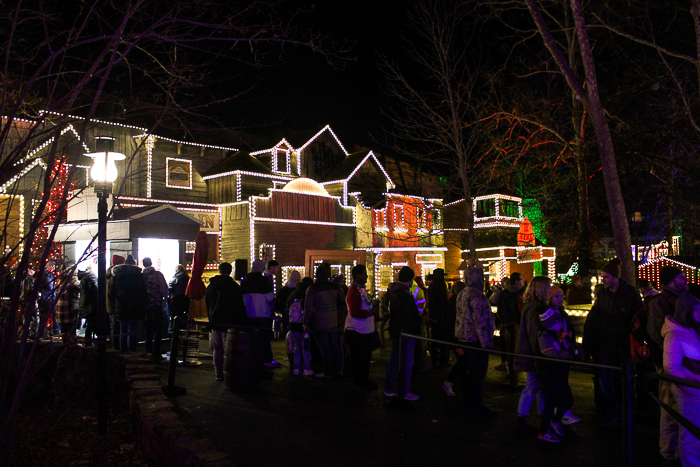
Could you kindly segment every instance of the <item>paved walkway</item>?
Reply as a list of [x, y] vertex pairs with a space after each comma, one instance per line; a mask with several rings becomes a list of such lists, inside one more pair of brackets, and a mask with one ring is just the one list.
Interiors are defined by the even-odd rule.
[[[564, 467], [622, 465], [622, 428], [619, 422], [607, 428], [600, 428], [591, 420], [593, 411], [591, 375], [572, 371], [570, 381], [576, 401], [573, 411], [584, 419], [582, 423], [567, 428], [567, 438], [561, 444], [549, 444], [514, 431], [517, 404], [520, 392], [501, 385], [506, 373], [493, 370], [493, 366], [500, 360], [493, 356], [483, 391], [486, 404], [500, 414], [494, 421], [477, 423], [464, 418], [459, 409], [461, 388], [455, 383], [456, 397], [447, 397], [441, 387], [449, 368], [414, 373], [412, 391], [421, 396], [417, 403], [399, 404], [387, 402], [381, 388], [362, 397], [352, 390], [349, 380], [330, 381], [294, 375], [289, 371], [283, 340], [273, 341], [273, 352], [285, 366], [275, 370], [272, 380], [262, 380], [260, 393], [253, 394], [236, 394], [226, 390], [223, 383], [215, 381], [211, 358], [201, 357], [202, 365], [177, 368], [176, 385], [187, 388], [187, 395], [172, 400], [181, 419], [213, 441], [219, 450], [228, 454], [237, 466], [287, 466], [310, 465], [349, 466], [451, 466], [455, 465]], [[657, 444], [658, 424], [640, 417], [636, 427], [636, 466], [656, 466], [659, 460]], [[371, 374], [373, 380], [382, 385], [389, 348], [374, 352]], [[163, 381], [167, 381], [167, 361], [157, 365]], [[539, 416], [531, 416], [530, 424], [537, 426]], [[207, 347], [207, 341], [201, 341], [201, 347]]]

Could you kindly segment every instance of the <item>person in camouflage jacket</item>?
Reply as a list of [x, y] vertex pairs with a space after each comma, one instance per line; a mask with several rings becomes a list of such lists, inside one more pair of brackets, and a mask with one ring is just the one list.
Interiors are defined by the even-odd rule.
[[471, 267], [466, 269], [464, 275], [467, 286], [459, 295], [457, 299], [457, 310], [455, 324], [455, 336], [458, 341], [468, 346], [458, 357], [467, 361], [467, 365], [460, 365], [464, 369], [460, 375], [461, 385], [467, 391], [464, 397], [465, 403], [465, 411], [472, 417], [476, 419], [492, 419], [496, 414], [484, 406], [481, 394], [481, 385], [487, 373], [489, 354], [479, 349], [493, 349], [493, 336], [495, 324], [490, 304], [483, 292], [484, 283], [483, 272], [481, 268]]

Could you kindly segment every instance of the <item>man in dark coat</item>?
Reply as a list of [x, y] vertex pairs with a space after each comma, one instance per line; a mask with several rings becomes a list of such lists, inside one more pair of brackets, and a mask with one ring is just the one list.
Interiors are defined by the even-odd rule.
[[[524, 282], [520, 273], [514, 271], [510, 276], [508, 288], [501, 293], [497, 309], [497, 316], [500, 322], [500, 339], [504, 340], [505, 346], [504, 351], [514, 353], [523, 306]], [[518, 374], [514, 368], [512, 355], [506, 358], [508, 373], [508, 384], [515, 389], [518, 385]]]
[[[619, 258], [614, 258], [603, 267], [600, 273], [604, 288], [599, 294], [584, 323], [583, 347], [592, 356], [595, 363], [620, 367], [622, 363], [630, 358], [629, 339], [632, 316], [643, 307], [641, 296], [637, 290], [620, 278], [621, 270]], [[614, 381], [618, 374], [614, 371], [607, 369], [600, 369], [598, 373], [598, 383], [605, 402], [606, 415], [600, 421], [601, 426], [608, 426], [614, 421], [620, 419], [619, 394], [615, 392]]]
[[[392, 349], [389, 363], [387, 366], [385, 386], [385, 397], [396, 397], [395, 380], [399, 367], [399, 358], [400, 336], [402, 332], [420, 335], [421, 329], [421, 317], [410, 288], [413, 283], [414, 271], [405, 265], [400, 271], [398, 277], [398, 282], [392, 283], [389, 288], [390, 300], [390, 325], [389, 332], [392, 342]], [[415, 401], [420, 397], [410, 392], [411, 373], [413, 368], [415, 339], [405, 339], [401, 361], [404, 366], [404, 372], [405, 378], [403, 388], [399, 388], [399, 393], [403, 392], [404, 400]]]
[[111, 276], [108, 285], [108, 299], [115, 318], [120, 324], [120, 349], [123, 353], [136, 351], [138, 336], [138, 322], [145, 317], [148, 295], [141, 268], [133, 264], [126, 263], [112, 267]]
[[190, 300], [185, 294], [187, 287], [190, 278], [184, 266], [178, 263], [174, 276], [168, 284], [169, 298], [170, 323], [168, 331], [171, 333], [173, 332], [173, 321], [177, 316], [181, 319], [186, 319], [189, 308]]
[[[439, 268], [434, 270], [432, 275], [433, 279], [428, 289], [428, 305], [430, 312], [430, 320], [431, 338], [444, 341], [453, 339], [454, 329], [454, 322], [450, 323], [444, 322], [447, 315], [448, 300], [447, 285], [444, 279], [444, 269]], [[449, 350], [447, 345], [430, 342], [430, 355], [433, 367], [438, 368], [446, 366], [449, 360]]]
[[80, 282], [80, 317], [86, 320], [85, 339], [85, 346], [91, 346], [93, 337], [98, 335], [97, 330], [97, 304], [98, 300], [97, 281], [97, 277], [90, 271], [78, 271], [78, 278]]
[[225, 324], [242, 325], [248, 324], [241, 287], [230, 277], [232, 270], [232, 265], [226, 261], [219, 265], [219, 275], [212, 277], [206, 290], [206, 301], [209, 321], [212, 333], [213, 358], [215, 370], [216, 381], [223, 381], [224, 341], [228, 328]]

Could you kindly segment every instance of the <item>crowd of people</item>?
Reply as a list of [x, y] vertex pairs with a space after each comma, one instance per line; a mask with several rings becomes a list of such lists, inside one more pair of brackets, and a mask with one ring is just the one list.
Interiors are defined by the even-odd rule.
[[[466, 268], [463, 281], [446, 284], [443, 269], [437, 269], [422, 283], [411, 268], [404, 266], [379, 300], [372, 300], [366, 291], [367, 271], [361, 264], [352, 269], [352, 284], [346, 291], [331, 277], [327, 264], [317, 266], [314, 280], [292, 271], [288, 282], [274, 298], [271, 280], [264, 286], [253, 286], [278, 263], [264, 265], [259, 259], [241, 284], [235, 315], [223, 318], [228, 324], [254, 323], [270, 330], [270, 322], [254, 320], [273, 317], [276, 312], [283, 316], [283, 328], [288, 331], [290, 366], [294, 374], [333, 379], [347, 371], [351, 374], [354, 389], [373, 390], [379, 385], [368, 378], [371, 352], [383, 343], [386, 329], [392, 345], [383, 388], [385, 397], [416, 401], [420, 397], [411, 390], [413, 370], [425, 354], [419, 339], [402, 338], [402, 334], [427, 335], [438, 342], [430, 342], [430, 360], [435, 368], [443, 368], [454, 362], [442, 387], [450, 397], [461, 391], [465, 415], [485, 421], [497, 415], [483, 403], [481, 387], [487, 373], [489, 352], [493, 348], [496, 323], [499, 329], [501, 349], [515, 356], [506, 356], [496, 369], [507, 371], [506, 386], [519, 387], [519, 372], [526, 375], [518, 406], [517, 430], [535, 434], [542, 442], [559, 443], [566, 435], [565, 427], [582, 421], [571, 411], [575, 400], [568, 382], [571, 361], [589, 361], [616, 368], [630, 359], [630, 327], [634, 316], [641, 310], [649, 316], [644, 322], [656, 348], [653, 354], [658, 372], [698, 381], [700, 358], [700, 301], [687, 294], [688, 284], [681, 270], [673, 267], [662, 268], [660, 293], [647, 281], [641, 281], [639, 290], [621, 279], [620, 261], [614, 258], [599, 271], [603, 284], [595, 289], [595, 299], [579, 337], [564, 307], [592, 302], [591, 291], [577, 275], [564, 289], [545, 276], [534, 276], [527, 284], [518, 272], [489, 288], [481, 268]], [[607, 427], [621, 418], [621, 399], [617, 370], [599, 368], [593, 372], [597, 423]], [[682, 465], [693, 465], [700, 450], [694, 437], [662, 409], [660, 451], [665, 460], [690, 459]], [[662, 382], [658, 391], [661, 399], [691, 421], [698, 422], [699, 390]], [[533, 400], [540, 415], [536, 428], [528, 423]], [[208, 299], [211, 321], [215, 321], [217, 298]], [[221, 276], [230, 275], [230, 264], [221, 264]], [[276, 366], [271, 354], [266, 355], [266, 364]], [[209, 287], [213, 295], [217, 281], [212, 280]], [[263, 314], [258, 307], [263, 302], [267, 308]], [[218, 379], [222, 367], [215, 365]]]
[[[401, 335], [431, 336], [429, 348], [432, 365], [439, 370], [454, 362], [442, 386], [448, 397], [460, 390], [466, 416], [485, 421], [497, 415], [483, 403], [482, 388], [498, 324], [500, 349], [507, 353], [494, 369], [506, 371], [505, 385], [519, 388], [519, 372], [526, 375], [518, 406], [516, 430], [534, 434], [543, 442], [558, 443], [567, 435], [564, 426], [581, 422], [571, 411], [575, 400], [568, 382], [571, 361], [588, 361], [617, 369], [630, 359], [630, 328], [640, 316], [652, 358], [637, 367], [700, 383], [700, 300], [691, 292], [683, 270], [669, 265], [660, 269], [660, 291], [650, 281], [640, 280], [638, 289], [621, 279], [620, 261], [614, 258], [599, 271], [602, 283], [594, 291], [594, 301], [583, 326], [583, 336], [577, 336], [577, 330], [563, 307], [591, 303], [591, 290], [577, 274], [569, 284], [556, 285], [548, 276], [534, 276], [527, 284], [517, 271], [496, 284], [485, 284], [483, 268], [467, 267], [462, 280], [447, 285], [443, 269], [437, 269], [423, 281], [406, 265], [377, 301], [367, 293], [368, 274], [364, 264], [352, 267], [352, 284], [347, 288], [343, 275], [330, 276], [330, 266], [319, 263], [312, 279], [290, 270], [289, 279], [275, 294], [274, 279], [280, 268], [278, 261], [255, 260], [240, 284], [231, 277], [231, 263], [220, 263], [219, 274], [209, 280], [206, 299], [216, 380], [223, 380], [225, 334], [230, 327], [243, 326], [260, 330], [264, 366], [280, 368], [272, 353], [273, 321], [278, 315], [287, 338], [290, 367], [294, 375], [330, 379], [349, 373], [356, 391], [378, 390], [378, 382], [370, 380], [371, 352], [386, 343], [385, 330], [392, 344], [383, 387], [385, 397], [416, 401], [420, 398], [411, 389], [413, 370], [427, 356], [422, 341]], [[161, 344], [166, 302], [170, 318], [187, 316], [189, 301], [185, 294], [190, 276], [180, 264], [169, 284], [148, 258], [144, 258], [142, 270], [131, 257], [114, 256], [107, 272], [107, 297], [113, 347], [122, 352], [135, 352], [139, 326], [146, 329], [146, 350], [157, 361], [163, 359]], [[700, 390], [661, 380], [655, 390], [665, 409], [660, 410], [660, 453], [667, 464], [700, 465], [700, 441], [671, 415], [676, 412], [696, 426], [700, 424]], [[97, 277], [88, 270], [66, 279], [56, 299], [55, 322], [65, 343], [75, 342], [77, 324], [85, 324], [85, 345], [92, 345], [96, 337]], [[621, 417], [619, 374], [608, 367], [594, 369], [594, 397], [598, 424], [605, 427], [615, 423]], [[38, 310], [52, 299], [51, 271], [48, 267], [34, 307]], [[533, 400], [540, 417], [536, 428], [528, 423]], [[36, 286], [29, 275], [24, 286], [28, 289]]]

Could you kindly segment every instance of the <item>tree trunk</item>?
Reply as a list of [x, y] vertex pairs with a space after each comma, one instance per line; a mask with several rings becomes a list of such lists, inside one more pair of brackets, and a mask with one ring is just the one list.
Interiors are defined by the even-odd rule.
[[571, 0], [572, 7], [586, 78], [587, 106], [592, 122], [598, 144], [603, 170], [604, 181], [611, 218], [611, 222], [617, 255], [620, 259], [622, 264], [622, 277], [627, 283], [635, 285], [636, 281], [636, 272], [631, 250], [631, 242], [628, 221], [617, 169], [614, 149], [611, 134], [599, 96], [594, 61], [589, 42], [583, 11], [580, 0]]

